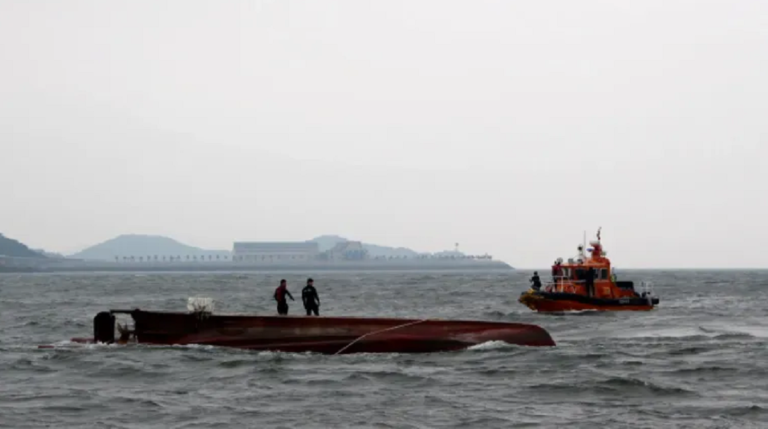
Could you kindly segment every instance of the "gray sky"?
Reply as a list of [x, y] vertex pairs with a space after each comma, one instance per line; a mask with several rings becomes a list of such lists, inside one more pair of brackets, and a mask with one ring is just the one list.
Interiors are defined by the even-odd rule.
[[163, 234], [200, 247], [230, 248], [233, 240], [301, 240], [329, 232], [384, 245], [401, 245], [424, 251], [444, 250], [458, 242], [465, 253], [489, 253], [519, 267], [543, 267], [559, 256], [572, 256], [585, 228], [591, 237], [601, 225], [606, 248], [617, 267], [766, 267], [768, 168], [768, 2], [760, 1], [411, 1], [148, 1], [114, 2], [0, 0], [0, 232], [46, 250], [70, 252], [124, 233]]

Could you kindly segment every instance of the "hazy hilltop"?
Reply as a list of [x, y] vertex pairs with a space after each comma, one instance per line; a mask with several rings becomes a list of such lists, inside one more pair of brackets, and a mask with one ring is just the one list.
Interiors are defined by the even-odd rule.
[[46, 251], [45, 249], [33, 249], [35, 252], [48, 258], [55, 259], [61, 259], [66, 258], [64, 255], [59, 253]]
[[165, 257], [172, 256], [184, 258], [188, 256], [213, 255], [229, 255], [230, 251], [222, 250], [207, 250], [187, 245], [168, 237], [161, 236], [129, 234], [131, 235], [122, 235], [90, 247], [69, 257], [88, 260], [112, 260], [125, 257]]
[[[231, 255], [229, 250], [208, 250], [187, 245], [168, 237], [161, 236], [129, 234], [131, 235], [122, 235], [90, 247], [68, 257], [79, 259], [113, 261], [117, 258], [121, 259], [126, 257], [143, 258], [159, 256], [159, 258], [172, 256], [184, 259], [188, 256], [215, 255]], [[368, 250], [370, 257], [415, 257], [421, 253], [402, 247], [392, 247], [363, 243], [363, 247]], [[308, 241], [316, 242], [321, 252], [332, 248], [338, 243], [351, 241], [343, 237], [335, 235], [323, 235]], [[441, 254], [459, 256], [463, 254], [450, 251], [439, 253]]]
[[0, 255], [4, 256], [19, 257], [33, 257], [44, 258], [45, 256], [32, 250], [27, 246], [16, 240], [5, 237], [1, 232], [0, 234]]
[[[376, 245], [374, 244], [362, 243], [363, 247], [368, 251], [370, 257], [414, 257], [420, 254], [420, 253], [408, 248], [400, 247], [391, 247]], [[321, 252], [329, 249], [336, 245], [337, 243], [351, 241], [343, 237], [335, 235], [324, 235], [315, 238], [309, 241], [317, 242]]]

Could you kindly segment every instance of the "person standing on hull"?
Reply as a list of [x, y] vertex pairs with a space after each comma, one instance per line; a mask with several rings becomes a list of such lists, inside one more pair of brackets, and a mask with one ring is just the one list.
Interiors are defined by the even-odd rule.
[[309, 278], [307, 281], [307, 285], [303, 288], [302, 293], [302, 298], [304, 306], [307, 316], [310, 316], [313, 312], [315, 316], [319, 316], [319, 311], [320, 301], [319, 296], [313, 284], [313, 279]]
[[279, 315], [287, 315], [289, 309], [286, 298], [286, 294], [293, 302], [294, 299], [290, 292], [287, 289], [287, 283], [285, 279], [282, 279], [277, 289], [275, 290], [274, 297], [277, 302], [277, 310]]

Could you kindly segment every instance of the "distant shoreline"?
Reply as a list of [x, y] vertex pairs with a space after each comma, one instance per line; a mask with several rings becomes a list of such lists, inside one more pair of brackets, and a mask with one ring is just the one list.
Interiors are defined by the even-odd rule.
[[262, 264], [247, 264], [227, 262], [175, 263], [130, 263], [92, 262], [88, 261], [49, 263], [33, 266], [0, 266], [0, 273], [87, 273], [108, 272], [141, 273], [168, 272], [185, 273], [214, 272], [306, 272], [319, 271], [326, 272], [339, 271], [343, 272], [398, 271], [416, 272], [421, 271], [438, 272], [515, 271], [513, 267], [501, 261], [433, 261], [427, 262], [415, 261], [355, 262]]

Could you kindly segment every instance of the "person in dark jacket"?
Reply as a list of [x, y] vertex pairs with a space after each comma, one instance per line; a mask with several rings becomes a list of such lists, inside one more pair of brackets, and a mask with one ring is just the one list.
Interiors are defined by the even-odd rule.
[[280, 286], [275, 290], [274, 297], [277, 302], [277, 310], [279, 315], [287, 315], [289, 309], [286, 298], [286, 294], [291, 300], [295, 300], [287, 289], [287, 283], [285, 279], [280, 280]]
[[553, 282], [556, 283], [561, 279], [563, 271], [562, 270], [562, 266], [560, 260], [558, 260], [554, 262], [556, 263], [552, 266], [552, 272]]
[[542, 286], [540, 278], [537, 272], [535, 270], [533, 277], [529, 280], [532, 284], [532, 288], [537, 291], [540, 290], [541, 286]]
[[585, 274], [585, 283], [587, 291], [589, 297], [593, 297], [595, 294], [594, 286], [595, 274], [596, 272], [593, 267], [589, 267], [589, 268]]
[[307, 281], [307, 285], [303, 288], [302, 293], [302, 298], [304, 306], [307, 316], [310, 316], [313, 312], [317, 316], [319, 316], [319, 311], [320, 301], [318, 293], [313, 284], [313, 279], [309, 278]]

